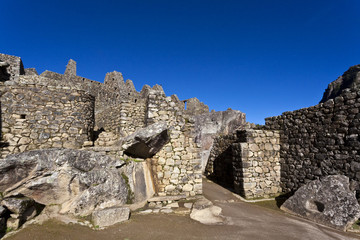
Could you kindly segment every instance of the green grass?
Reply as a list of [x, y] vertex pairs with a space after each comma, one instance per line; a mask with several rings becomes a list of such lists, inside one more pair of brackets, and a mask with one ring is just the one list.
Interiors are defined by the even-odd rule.
[[133, 162], [138, 162], [136, 163], [140, 162], [144, 162], [144, 160], [131, 158], [122, 158], [124, 157], [120, 158], [120, 160], [125, 161], [125, 163], [128, 163], [132, 161]]
[[280, 206], [292, 195], [288, 193], [287, 194], [283, 194], [276, 197], [272, 200], [267, 200], [250, 203], [252, 204], [263, 207], [274, 210], [278, 211], [282, 211], [280, 210]]
[[277, 201], [275, 200], [266, 200], [268, 201], [263, 201], [255, 202], [251, 203], [251, 204], [263, 207], [274, 210], [279, 211], [281, 211], [277, 204]]
[[360, 220], [357, 220], [350, 228], [351, 230], [360, 231]]

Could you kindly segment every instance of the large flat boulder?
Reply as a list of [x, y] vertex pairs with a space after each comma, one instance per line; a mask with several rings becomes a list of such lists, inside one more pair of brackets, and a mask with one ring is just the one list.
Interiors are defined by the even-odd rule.
[[117, 223], [123, 222], [128, 220], [130, 216], [130, 209], [127, 207], [115, 207], [113, 208], [100, 209], [92, 213], [92, 219], [94, 226], [97, 226], [101, 228], [110, 226]]
[[125, 181], [122, 170], [125, 161], [113, 159], [108, 156], [93, 152], [69, 149], [48, 149], [31, 151], [18, 154], [10, 155], [5, 159], [0, 162], [0, 192], [2, 192], [5, 198], [15, 196], [25, 196], [30, 198], [41, 204], [45, 205], [56, 204], [61, 206], [61, 213], [69, 213], [84, 216], [89, 215], [95, 210], [109, 207], [118, 206], [125, 204], [128, 198], [128, 185]]
[[297, 215], [325, 225], [327, 225], [344, 231], [356, 221], [360, 216], [360, 207], [355, 196], [355, 192], [350, 190], [348, 177], [341, 175], [334, 175], [330, 176], [327, 176], [319, 180], [312, 181], [298, 189], [293, 196], [288, 199], [281, 207], [281, 209], [289, 213]]
[[124, 139], [122, 147], [124, 149], [124, 153], [128, 155], [133, 157], [146, 159], [151, 157], [155, 155], [165, 144], [169, 142], [170, 139], [166, 122], [157, 122], [135, 132]]

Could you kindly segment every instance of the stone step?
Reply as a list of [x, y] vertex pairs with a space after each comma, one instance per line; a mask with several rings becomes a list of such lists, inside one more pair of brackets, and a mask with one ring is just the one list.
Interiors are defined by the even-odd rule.
[[182, 199], [186, 199], [187, 196], [184, 194], [180, 195], [172, 196], [164, 196], [154, 197], [147, 200], [149, 202], [155, 202], [172, 201], [177, 201]]

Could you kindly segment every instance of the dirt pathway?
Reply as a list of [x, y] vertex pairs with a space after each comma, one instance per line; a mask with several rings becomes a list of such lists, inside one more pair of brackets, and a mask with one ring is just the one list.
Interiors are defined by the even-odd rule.
[[172, 214], [160, 214], [138, 215], [134, 214], [128, 222], [115, 225], [105, 230], [93, 230], [83, 226], [71, 224], [68, 225], [54, 221], [49, 221], [42, 225], [34, 225], [23, 230], [8, 239], [15, 240], [25, 239], [52, 240], [65, 240], [63, 239], [76, 240], [78, 239], [97, 240], [101, 239], [110, 240], [120, 239], [119, 240], [155, 239], [159, 240], [164, 239], [168, 240], [171, 239], [203, 239], [210, 240], [214, 239], [239, 240], [249, 240], [274, 239], [278, 240], [301, 239], [327, 240], [334, 239], [342, 240], [359, 239], [358, 235], [339, 232], [307, 221], [257, 206], [239, 201], [231, 192], [213, 183], [204, 180], [204, 195], [216, 205], [222, 208], [222, 214], [226, 219], [226, 223], [222, 225], [204, 225], [193, 220], [186, 216], [180, 216]]

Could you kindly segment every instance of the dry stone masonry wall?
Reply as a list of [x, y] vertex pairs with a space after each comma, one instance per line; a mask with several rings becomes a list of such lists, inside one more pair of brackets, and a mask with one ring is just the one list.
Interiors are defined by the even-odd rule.
[[136, 101], [126, 101], [113, 106], [108, 107], [101, 111], [96, 114], [96, 125], [97, 129], [103, 129], [106, 131], [112, 132], [120, 136], [124, 137], [129, 135], [133, 133], [140, 128], [145, 127], [146, 103], [145, 99], [140, 99]]
[[344, 89], [341, 94], [334, 99], [330, 99], [324, 103], [321, 103], [315, 106], [291, 112], [286, 112], [279, 116], [266, 119], [266, 128], [280, 130], [281, 140], [281, 179], [282, 187], [286, 193], [297, 190], [299, 187], [312, 180], [320, 178], [322, 176], [340, 174], [348, 176], [351, 180], [360, 181], [360, 176], [359, 172], [360, 168], [360, 91], [355, 89]]
[[36, 149], [49, 148], [80, 148], [85, 141], [90, 141], [93, 127], [94, 98], [91, 96], [81, 91], [62, 89], [56, 89], [43, 86], [31, 85], [22, 86], [18, 85], [1, 86], [1, 112], [2, 126], [1, 157], [3, 158], [9, 154]]
[[235, 134], [231, 134], [223, 136], [219, 136], [215, 139], [213, 148], [210, 154], [209, 160], [207, 164], [205, 174], [210, 178], [226, 187], [234, 189], [235, 192], [248, 199], [275, 197], [281, 193], [280, 180], [280, 135], [278, 131], [245, 129], [247, 130], [237, 130]]
[[0, 53], [0, 82], [8, 81], [9, 80], [13, 81], [17, 79], [19, 75], [25, 74], [25, 71], [20, 57], [13, 56]]
[[185, 194], [191, 196], [202, 193], [202, 183], [201, 160], [198, 153], [200, 149], [193, 136], [192, 132], [194, 128], [194, 124], [193, 120], [184, 117], [182, 109], [173, 101], [171, 97], [166, 97], [162, 91], [155, 91], [153, 90], [149, 92], [148, 99], [147, 124], [159, 121], [166, 121], [170, 130], [170, 141], [153, 157], [152, 162], [153, 169], [157, 190], [159, 196]]
[[207, 163], [205, 170], [205, 175], [209, 178], [214, 180], [219, 183], [228, 187], [232, 188], [234, 187], [233, 160], [233, 155], [232, 144], [238, 141], [236, 134], [225, 135], [216, 137], [213, 144]]
[[141, 92], [137, 92], [131, 80], [124, 81], [122, 74], [118, 72], [113, 72], [106, 74], [104, 84], [76, 75], [76, 62], [70, 59], [64, 74], [46, 71], [39, 76], [35, 69], [24, 69], [20, 58], [7, 55], [0, 55], [1, 75], [4, 81], [1, 85], [1, 124], [2, 131], [1, 158], [13, 153], [45, 148], [81, 148], [106, 154], [119, 159], [131, 159], [125, 154], [121, 144], [124, 138], [139, 130], [159, 121], [163, 121], [167, 123], [170, 140], [155, 156], [146, 161], [152, 163], [151, 168], [158, 196], [185, 194], [191, 196], [202, 193], [201, 160], [199, 156], [200, 143], [196, 141], [195, 122], [192, 115], [208, 112], [208, 107], [195, 98], [187, 100], [189, 109], [185, 110], [185, 103], [179, 100], [176, 95], [167, 98], [160, 84], [152, 87], [145, 85]]
[[234, 185], [235, 191], [246, 198], [265, 198], [277, 196], [281, 193], [280, 180], [280, 135], [278, 131], [254, 130], [246, 130], [238, 132], [239, 143], [232, 143], [233, 156], [234, 178]]

